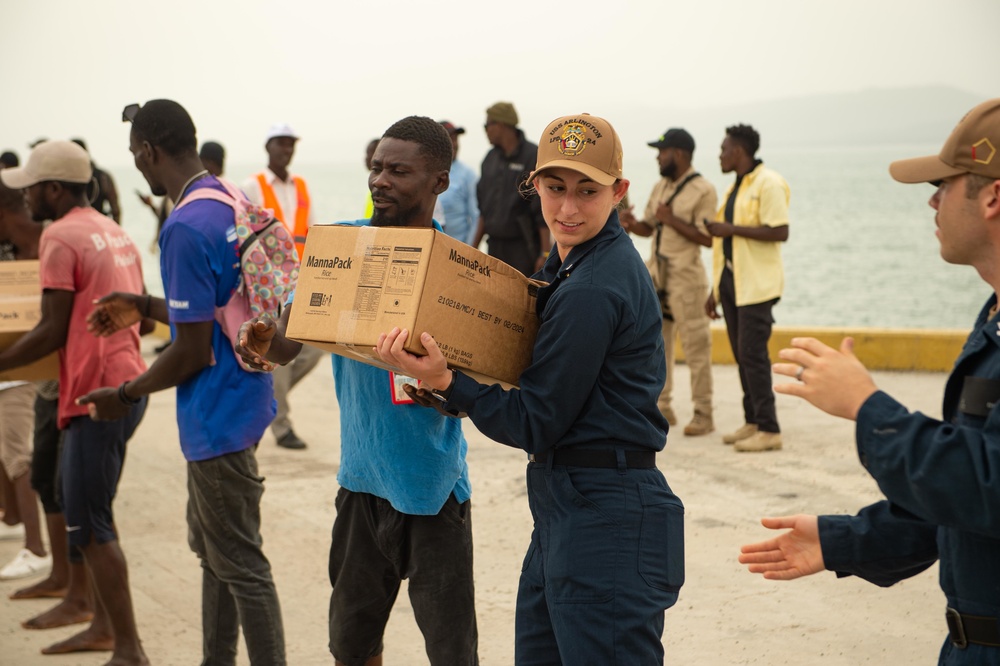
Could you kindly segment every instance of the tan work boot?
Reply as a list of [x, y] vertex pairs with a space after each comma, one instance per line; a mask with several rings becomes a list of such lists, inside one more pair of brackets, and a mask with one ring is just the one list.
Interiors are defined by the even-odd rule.
[[670, 426], [676, 426], [678, 422], [676, 415], [671, 407], [661, 407], [660, 410], [661, 413], [667, 421]]
[[739, 452], [760, 452], [774, 450], [780, 450], [782, 446], [781, 434], [763, 431], [759, 431], [748, 438], [735, 442], [735, 450]]
[[683, 431], [685, 436], [701, 436], [715, 431], [713, 420], [711, 416], [699, 412], [695, 412], [691, 421], [685, 427]]
[[746, 423], [734, 432], [724, 435], [722, 438], [723, 443], [729, 445], [748, 438], [752, 436], [758, 432], [758, 426], [755, 424]]

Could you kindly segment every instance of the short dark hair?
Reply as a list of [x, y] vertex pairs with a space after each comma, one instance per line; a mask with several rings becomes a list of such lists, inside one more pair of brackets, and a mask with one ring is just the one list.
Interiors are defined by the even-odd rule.
[[0, 182], [0, 210], [11, 212], [17, 212], [26, 210], [25, 195], [25, 191], [21, 189], [16, 189], [8, 188]]
[[85, 142], [82, 138], [74, 138], [70, 140], [79, 146], [84, 149], [84, 150], [89, 152]]
[[211, 141], [207, 141], [202, 144], [199, 154], [199, 157], [204, 160], [205, 159], [216, 162], [221, 165], [223, 163], [225, 156], [225, 151], [223, 146], [217, 142]]
[[4, 151], [0, 156], [0, 164], [2, 164], [6, 167], [15, 167], [19, 166], [19, 159], [16, 153], [12, 151]]
[[171, 100], [159, 99], [149, 101], [138, 110], [132, 123], [132, 130], [137, 138], [159, 148], [172, 157], [178, 157], [197, 152], [196, 128], [189, 114], [181, 105]]
[[969, 173], [967, 176], [966, 189], [966, 197], [969, 199], [977, 199], [982, 189], [993, 183], [993, 182], [998, 179], [982, 175]]
[[726, 133], [734, 142], [743, 147], [749, 157], [753, 158], [760, 146], [760, 137], [758, 132], [750, 125], [738, 124], [726, 128]]
[[432, 170], [450, 170], [452, 161], [453, 145], [446, 129], [436, 121], [428, 117], [416, 116], [410, 116], [396, 122], [385, 131], [382, 138], [392, 138], [416, 143], [420, 145], [420, 153], [424, 156]]
[[62, 181], [55, 181], [57, 182], [74, 197], [87, 196], [88, 199], [91, 199], [90, 194], [90, 187], [93, 180], [86, 183], [77, 183]]

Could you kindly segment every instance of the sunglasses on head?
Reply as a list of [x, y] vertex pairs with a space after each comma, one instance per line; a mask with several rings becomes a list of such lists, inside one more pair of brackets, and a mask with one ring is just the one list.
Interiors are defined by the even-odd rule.
[[135, 103], [125, 106], [122, 112], [122, 122], [134, 122], [135, 117], [140, 109], [142, 105]]

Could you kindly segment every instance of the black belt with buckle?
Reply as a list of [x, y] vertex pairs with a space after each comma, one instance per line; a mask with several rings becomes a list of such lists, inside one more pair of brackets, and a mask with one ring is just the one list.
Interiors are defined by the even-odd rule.
[[963, 614], [950, 607], [946, 608], [946, 618], [951, 642], [959, 649], [965, 649], [969, 643], [994, 647], [1000, 647], [1000, 625], [997, 618]]
[[[546, 463], [551, 455], [553, 465], [560, 465], [593, 468], [606, 468], [613, 469], [618, 468], [618, 460], [616, 450], [612, 449], [599, 449], [595, 450], [567, 448], [551, 450], [536, 454], [529, 455], [529, 461], [535, 463]], [[651, 450], [629, 450], [624, 451], [626, 466], [634, 469], [654, 468], [656, 452]]]

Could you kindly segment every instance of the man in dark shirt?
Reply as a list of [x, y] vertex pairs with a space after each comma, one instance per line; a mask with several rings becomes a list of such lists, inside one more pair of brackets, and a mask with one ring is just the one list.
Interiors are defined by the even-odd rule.
[[[113, 219], [116, 223], [121, 224], [121, 213], [117, 191], [114, 181], [109, 173], [99, 168], [91, 158], [91, 165], [93, 173], [93, 180], [88, 189], [88, 196], [91, 206], [103, 214]], [[83, 139], [77, 138], [71, 140], [85, 150], [89, 151]]]
[[521, 186], [537, 159], [538, 146], [525, 139], [523, 131], [517, 128], [518, 116], [512, 103], [498, 102], [487, 109], [485, 130], [492, 149], [483, 161], [477, 191], [480, 216], [473, 246], [477, 248], [485, 235], [489, 254], [516, 268], [529, 277], [540, 268], [550, 247], [548, 231], [541, 213], [538, 197], [527, 198], [521, 194]]

